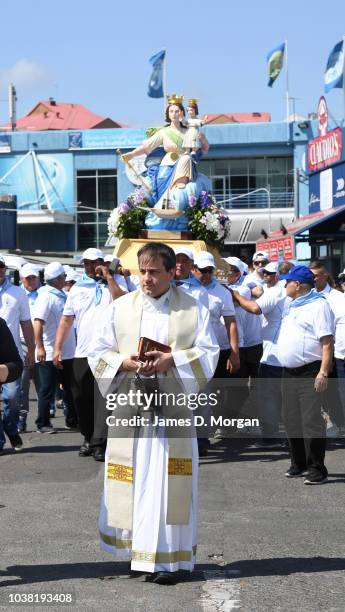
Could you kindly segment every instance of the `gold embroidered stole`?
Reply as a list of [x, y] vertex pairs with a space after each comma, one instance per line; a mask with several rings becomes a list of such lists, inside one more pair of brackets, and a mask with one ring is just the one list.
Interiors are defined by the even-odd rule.
[[[131, 437], [123, 438], [108, 438], [107, 452], [108, 456], [107, 469], [107, 489], [106, 502], [108, 514], [108, 526], [126, 529], [132, 529], [133, 501], [133, 458], [134, 428]], [[190, 511], [192, 488], [192, 446], [190, 437], [171, 437], [178, 432], [174, 427], [169, 434], [169, 427], [166, 432], [169, 440], [169, 453], [167, 470], [168, 484], [167, 524], [189, 524]], [[171, 292], [168, 331], [168, 343], [173, 350], [189, 350], [192, 368], [195, 376], [201, 375], [201, 367], [191, 348], [194, 341], [198, 324], [198, 313], [196, 301], [182, 291], [172, 287]], [[137, 291], [130, 294], [116, 304], [114, 325], [119, 353], [129, 356], [137, 351], [143, 310], [142, 293]], [[175, 378], [178, 392], [179, 383]], [[173, 376], [171, 371], [167, 377]]]

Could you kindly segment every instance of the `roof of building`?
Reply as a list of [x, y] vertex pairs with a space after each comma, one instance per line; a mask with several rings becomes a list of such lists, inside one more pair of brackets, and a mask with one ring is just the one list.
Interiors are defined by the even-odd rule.
[[80, 104], [57, 102], [52, 98], [47, 101], [40, 101], [28, 112], [26, 116], [17, 120], [17, 130], [41, 131], [46, 130], [90, 129], [113, 128], [128, 127], [123, 124], [106, 117], [99, 116]]
[[202, 117], [206, 124], [213, 124], [236, 123], [256, 123], [271, 122], [271, 114], [266, 112], [253, 112], [251, 113], [228, 113], [210, 114], [206, 114]]

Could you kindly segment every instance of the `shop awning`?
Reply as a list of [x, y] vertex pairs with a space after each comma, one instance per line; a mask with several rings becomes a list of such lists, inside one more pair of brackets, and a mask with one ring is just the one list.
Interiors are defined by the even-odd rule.
[[323, 222], [335, 217], [336, 216], [345, 211], [345, 205], [344, 205], [307, 215], [299, 218], [295, 221], [285, 226], [287, 231], [290, 235], [296, 236], [318, 225]]

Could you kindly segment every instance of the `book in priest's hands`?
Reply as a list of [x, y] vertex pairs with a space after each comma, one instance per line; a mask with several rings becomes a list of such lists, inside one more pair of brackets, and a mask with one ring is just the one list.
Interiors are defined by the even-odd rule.
[[152, 351], [159, 351], [165, 353], [170, 353], [172, 348], [168, 345], [163, 344], [155, 340], [145, 337], [140, 337], [138, 347], [138, 354], [139, 352], [138, 360], [144, 362], [146, 359], [146, 353]]

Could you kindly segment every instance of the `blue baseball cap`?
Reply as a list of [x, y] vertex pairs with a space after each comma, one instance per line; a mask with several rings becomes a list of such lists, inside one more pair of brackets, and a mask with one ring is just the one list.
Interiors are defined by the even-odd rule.
[[297, 265], [292, 267], [288, 273], [284, 275], [280, 275], [280, 279], [291, 280], [297, 281], [301, 283], [306, 283], [312, 286], [316, 285], [315, 284], [315, 276], [307, 266], [301, 265]]

